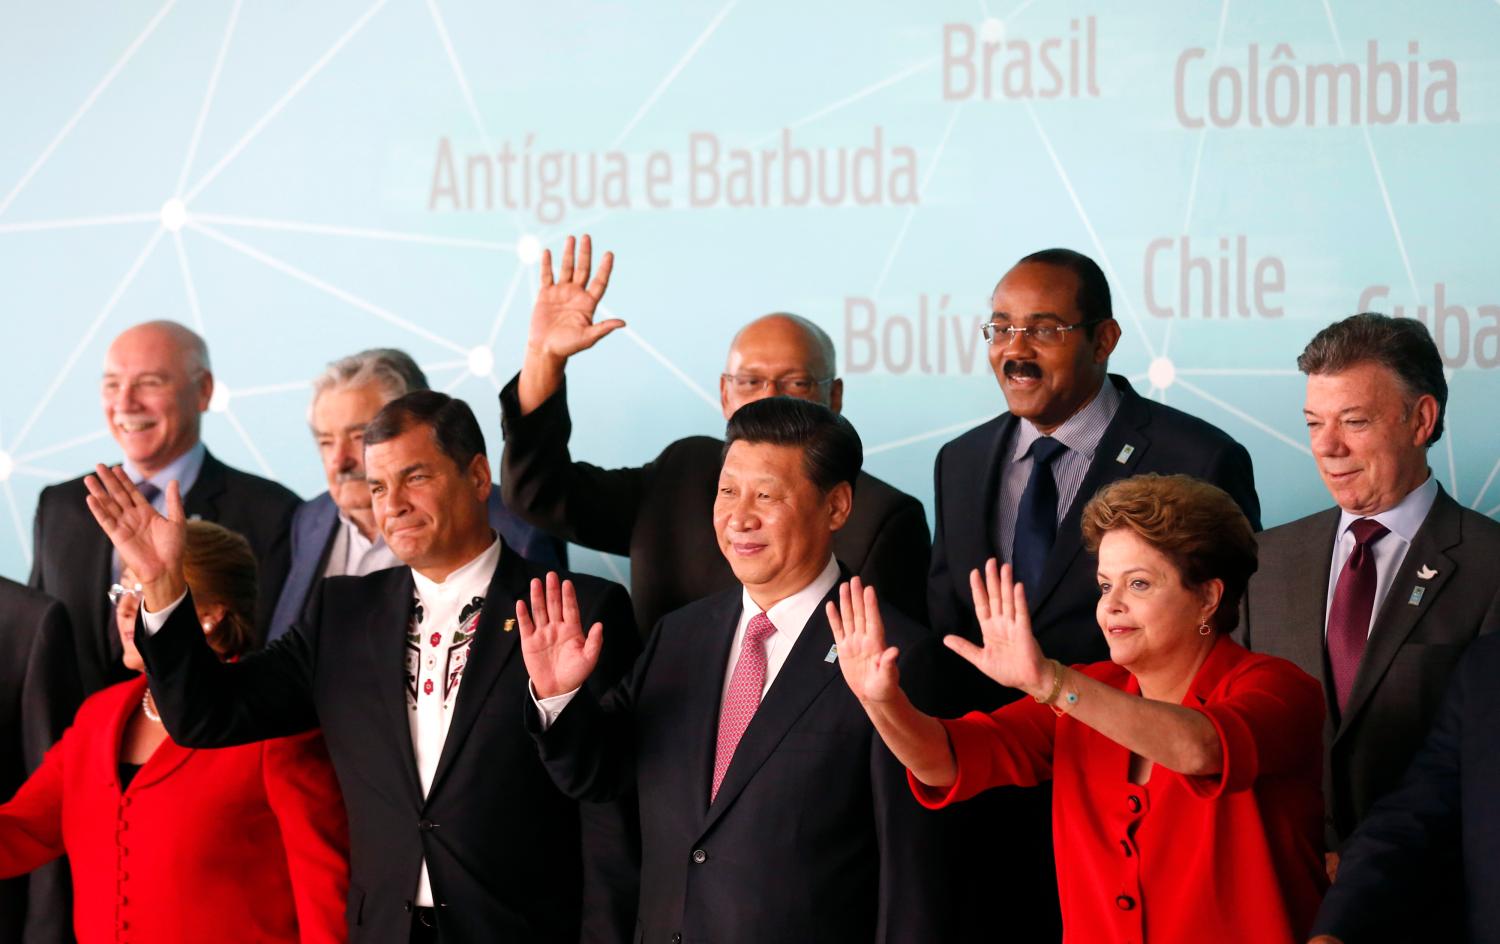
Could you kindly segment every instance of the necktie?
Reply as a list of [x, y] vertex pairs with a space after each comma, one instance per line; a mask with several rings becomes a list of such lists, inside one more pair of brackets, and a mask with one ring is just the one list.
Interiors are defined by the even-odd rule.
[[1355, 536], [1355, 546], [1341, 570], [1328, 615], [1326, 646], [1339, 709], [1345, 708], [1368, 638], [1377, 582], [1377, 568], [1372, 545], [1389, 532], [1384, 525], [1372, 519], [1364, 518], [1352, 522], [1348, 529]]
[[160, 489], [148, 480], [144, 480], [136, 484], [137, 489], [145, 500], [149, 503], [153, 503], [161, 493]]
[[1050, 437], [1042, 437], [1032, 442], [1028, 452], [1032, 459], [1032, 467], [1019, 503], [1011, 559], [1015, 578], [1024, 585], [1030, 596], [1038, 590], [1047, 558], [1056, 537], [1058, 494], [1052, 468], [1052, 462], [1068, 448], [1062, 442]]
[[710, 800], [711, 804], [716, 796], [738, 744], [760, 702], [767, 672], [766, 639], [777, 629], [763, 612], [752, 617], [748, 624], [739, 657], [732, 675], [720, 714]]

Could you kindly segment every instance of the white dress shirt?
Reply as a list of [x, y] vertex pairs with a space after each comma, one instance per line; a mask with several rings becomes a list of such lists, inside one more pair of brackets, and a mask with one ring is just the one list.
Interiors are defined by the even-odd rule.
[[[407, 705], [413, 749], [424, 798], [432, 783], [452, 719], [452, 713], [478, 614], [476, 607], [464, 621], [459, 618], [465, 608], [482, 601], [501, 555], [501, 543], [497, 537], [486, 551], [448, 575], [441, 584], [412, 571], [416, 605], [422, 613], [420, 621], [413, 620], [408, 628], [407, 651]], [[142, 611], [143, 628], [148, 636], [157, 632], [186, 597], [186, 593], [158, 612]], [[417, 906], [434, 907], [429, 871], [424, 857], [414, 901]]]
[[[1400, 569], [1414, 536], [1425, 521], [1438, 494], [1438, 482], [1429, 474], [1427, 479], [1392, 508], [1370, 517], [1385, 526], [1390, 532], [1366, 547], [1373, 553], [1377, 570], [1376, 590], [1367, 637], [1392, 586], [1396, 572]], [[1327, 617], [1341, 572], [1356, 543], [1349, 526], [1362, 517], [1342, 510], [1331, 562], [1325, 611], [1325, 637], [1327, 630]]]
[[403, 563], [388, 546], [377, 531], [373, 540], [366, 538], [357, 525], [341, 511], [338, 517], [339, 522], [325, 568], [322, 576], [363, 576], [381, 570], [399, 566]]
[[[771, 686], [807, 623], [817, 611], [824, 598], [837, 583], [840, 575], [837, 561], [831, 555], [822, 572], [806, 587], [772, 606], [765, 613], [777, 630], [766, 639], [767, 666], [762, 696]], [[740, 655], [749, 622], [761, 610], [751, 597], [748, 589], [742, 589], [742, 607], [723, 674], [721, 708]], [[543, 730], [547, 730], [580, 689], [539, 700], [528, 684], [528, 689], [538, 709]]]

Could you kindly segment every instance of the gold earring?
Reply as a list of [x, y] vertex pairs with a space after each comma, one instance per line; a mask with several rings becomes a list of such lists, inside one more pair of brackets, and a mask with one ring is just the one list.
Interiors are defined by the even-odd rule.
[[1207, 636], [1211, 634], [1212, 629], [1206, 620], [1200, 624], [1197, 631], [1200, 636]]

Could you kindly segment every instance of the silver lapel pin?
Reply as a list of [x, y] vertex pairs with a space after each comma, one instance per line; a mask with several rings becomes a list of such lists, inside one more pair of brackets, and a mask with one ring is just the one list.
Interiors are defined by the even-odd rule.
[[1135, 450], [1134, 445], [1127, 444], [1122, 447], [1115, 460], [1118, 464], [1125, 464], [1129, 459]]
[[835, 663], [837, 660], [838, 652], [836, 643], [830, 647], [824, 661], [827, 663]]

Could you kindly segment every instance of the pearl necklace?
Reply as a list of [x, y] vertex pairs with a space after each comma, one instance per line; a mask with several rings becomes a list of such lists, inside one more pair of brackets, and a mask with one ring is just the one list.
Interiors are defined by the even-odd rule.
[[145, 716], [152, 722], [161, 723], [162, 719], [160, 714], [155, 710], [154, 703], [149, 688], [143, 696], [141, 704]]

